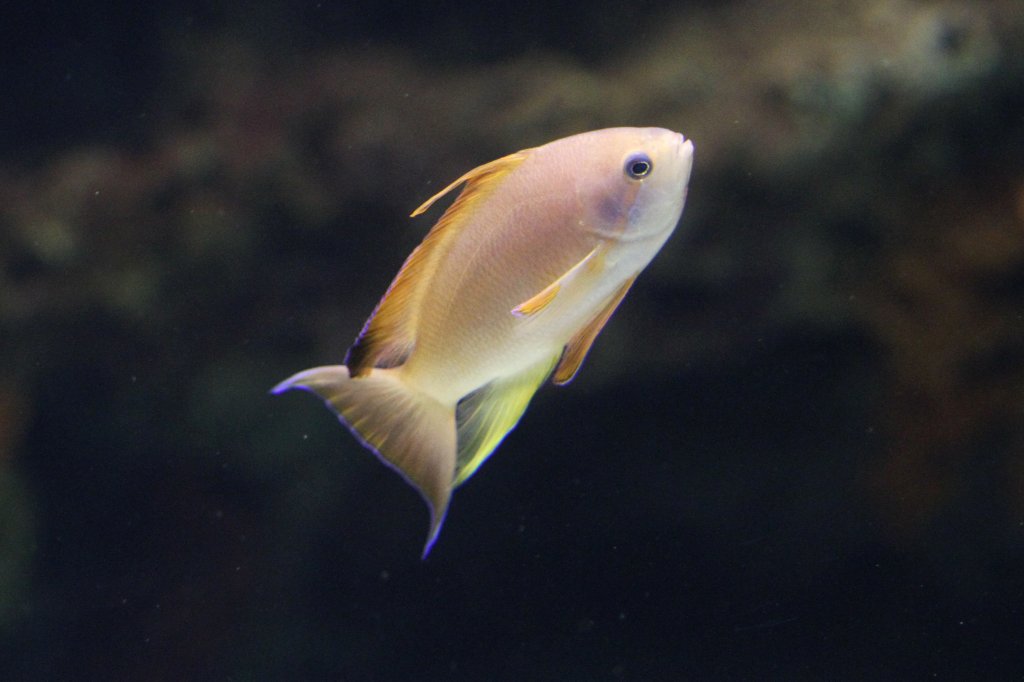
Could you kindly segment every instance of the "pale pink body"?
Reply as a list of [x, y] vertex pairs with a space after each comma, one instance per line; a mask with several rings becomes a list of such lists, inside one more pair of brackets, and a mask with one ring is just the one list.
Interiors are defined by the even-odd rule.
[[657, 128], [612, 128], [573, 136], [514, 154], [472, 170], [426, 203], [415, 216], [453, 188], [465, 184], [461, 194], [405, 264], [349, 354], [348, 365], [311, 368], [281, 383], [274, 392], [300, 387], [318, 393], [360, 439], [420, 491], [432, 511], [426, 552], [438, 534], [453, 487], [470, 477], [517, 422], [536, 389], [553, 372], [556, 383], [566, 383], [578, 369], [590, 345], [640, 272], [663, 246], [683, 211], [694, 146], [677, 133]]
[[[497, 189], [472, 217], [473, 226], [452, 246], [443, 265], [435, 272], [429, 288], [436, 294], [425, 299], [415, 349], [401, 371], [404, 379], [442, 401], [455, 401], [499, 376], [506, 376], [560, 352], [574, 332], [589, 321], [624, 281], [638, 273], [662, 246], [676, 224], [683, 204], [693, 148], [679, 134], [657, 129], [607, 129], [562, 140], [536, 149]], [[646, 149], [656, 159], [655, 172], [664, 175], [663, 185], [644, 189], [651, 196], [634, 198], [664, 205], [641, 224], [622, 232], [616, 222], [622, 216], [602, 208], [602, 202], [614, 203], [623, 192], [622, 163], [626, 154]], [[513, 307], [545, 288], [587, 255], [603, 239], [614, 243], [603, 270], [585, 290], [543, 312], [540, 319], [527, 319], [508, 314]]]

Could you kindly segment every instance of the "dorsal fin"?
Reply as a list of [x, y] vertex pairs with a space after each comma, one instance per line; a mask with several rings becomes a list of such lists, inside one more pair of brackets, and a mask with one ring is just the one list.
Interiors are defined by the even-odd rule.
[[[521, 163], [532, 149], [525, 149], [495, 160], [477, 167], [464, 174], [427, 200], [411, 213], [409, 217], [416, 217], [427, 211], [436, 201], [464, 183], [467, 185], [463, 192], [442, 218], [435, 230], [448, 215], [465, 196], [469, 192], [474, 191], [474, 186], [479, 185], [488, 179], [496, 180], [508, 173]], [[476, 186], [476, 190], [482, 189]]]
[[346, 361], [351, 377], [366, 375], [375, 366], [389, 367], [400, 364], [411, 351], [415, 343], [419, 311], [433, 275], [447, 250], [446, 246], [469, 222], [475, 207], [491, 193], [501, 180], [524, 160], [530, 150], [524, 150], [501, 158], [478, 167], [465, 174], [429, 199], [412, 213], [413, 217], [423, 214], [436, 200], [465, 183], [463, 190], [405, 262], [348, 353]]

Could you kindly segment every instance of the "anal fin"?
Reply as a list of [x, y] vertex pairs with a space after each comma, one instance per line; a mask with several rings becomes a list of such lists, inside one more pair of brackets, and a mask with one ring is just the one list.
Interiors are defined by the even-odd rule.
[[535, 392], [547, 377], [558, 358], [554, 356], [539, 363], [516, 375], [495, 380], [466, 397], [457, 407], [458, 450], [455, 482], [456, 486], [468, 479], [490, 455], [508, 433], [518, 422]]

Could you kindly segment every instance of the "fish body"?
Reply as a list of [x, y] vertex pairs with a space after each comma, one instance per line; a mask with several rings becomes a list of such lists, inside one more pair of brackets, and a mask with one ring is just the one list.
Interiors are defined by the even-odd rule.
[[275, 394], [296, 387], [317, 393], [362, 442], [418, 489], [431, 509], [431, 523], [424, 556], [437, 538], [454, 487], [465, 482], [516, 424], [536, 390], [550, 375], [557, 385], [570, 381], [594, 340], [635, 279], [671, 235], [683, 209], [692, 162], [693, 144], [678, 133], [658, 128], [612, 128], [579, 134], [512, 154], [470, 171], [423, 204], [412, 216], [425, 212], [439, 198], [461, 186], [461, 193], [405, 263], [346, 357], [346, 364], [305, 370], [276, 386]]

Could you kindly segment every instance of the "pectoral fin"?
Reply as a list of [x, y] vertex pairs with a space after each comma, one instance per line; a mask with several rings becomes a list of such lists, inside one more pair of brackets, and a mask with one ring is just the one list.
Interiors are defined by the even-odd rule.
[[570, 287], [583, 276], [601, 267], [607, 247], [603, 241], [580, 261], [557, 279], [535, 295], [514, 307], [510, 312], [517, 317], [526, 317], [534, 315], [548, 306], [558, 295], [563, 290]]
[[512, 309], [512, 314], [518, 317], [525, 317], [533, 315], [547, 307], [554, 299], [557, 295], [561, 287], [560, 280], [557, 280], [549, 285], [539, 293]]
[[560, 361], [552, 377], [552, 382], [557, 385], [563, 385], [571, 381], [579, 369], [597, 336], [621, 302], [635, 280], [637, 276], [633, 276], [624, 283], [595, 317], [584, 327], [577, 332], [566, 346]]

